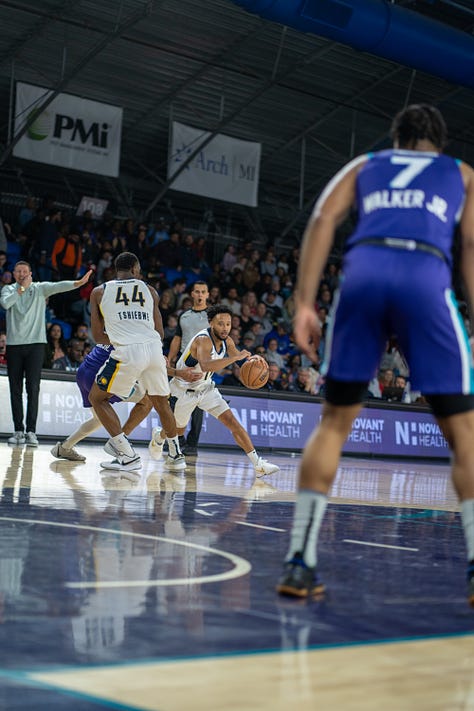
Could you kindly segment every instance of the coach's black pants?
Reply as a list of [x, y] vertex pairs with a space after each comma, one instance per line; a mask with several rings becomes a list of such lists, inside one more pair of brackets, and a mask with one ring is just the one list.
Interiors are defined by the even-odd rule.
[[[6, 350], [8, 375], [10, 391], [10, 400], [15, 432], [20, 431], [35, 432], [38, 412], [39, 395], [41, 376], [41, 370], [43, 365], [45, 346], [44, 342], [24, 345], [7, 346]], [[23, 382], [24, 378], [26, 385], [27, 400], [26, 431], [24, 425], [23, 396]]]

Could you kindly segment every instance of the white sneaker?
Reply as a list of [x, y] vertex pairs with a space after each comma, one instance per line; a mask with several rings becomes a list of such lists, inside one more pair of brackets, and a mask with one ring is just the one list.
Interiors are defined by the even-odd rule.
[[39, 444], [38, 441], [36, 434], [32, 432], [27, 432], [26, 435], [26, 445], [32, 447], [38, 447]]
[[64, 459], [72, 461], [81, 462], [86, 462], [86, 457], [80, 454], [76, 449], [72, 448], [65, 448], [61, 442], [57, 442], [54, 446], [50, 451], [53, 456], [59, 459]]
[[139, 456], [135, 455], [132, 457], [123, 456], [123, 455], [114, 459], [105, 462], [101, 462], [100, 466], [104, 469], [119, 471], [132, 471], [140, 469], [142, 466], [141, 460]]
[[175, 457], [168, 455], [165, 461], [165, 466], [169, 469], [175, 471], [184, 470], [186, 467], [186, 463], [185, 458], [183, 454], [177, 454]]
[[105, 444], [103, 448], [104, 451], [114, 457], [119, 458], [126, 457], [131, 458], [131, 456], [135, 457], [138, 456], [131, 446], [133, 455], [126, 455], [116, 447], [114, 443], [109, 438]]
[[107, 440], [103, 448], [104, 451], [108, 454], [112, 456], [122, 456], [121, 452], [117, 449], [111, 440]]
[[161, 428], [156, 427], [152, 429], [151, 439], [148, 446], [149, 453], [152, 459], [158, 461], [162, 458], [164, 441], [160, 445], [156, 440], [155, 436], [161, 432]]
[[26, 439], [25, 436], [24, 432], [17, 431], [19, 432], [16, 432], [7, 440], [9, 444], [15, 445], [19, 446], [25, 444]]
[[256, 473], [258, 478], [259, 477], [267, 475], [272, 474], [280, 470], [280, 468], [276, 465], [272, 464], [266, 460], [259, 456], [257, 463], [254, 467]]

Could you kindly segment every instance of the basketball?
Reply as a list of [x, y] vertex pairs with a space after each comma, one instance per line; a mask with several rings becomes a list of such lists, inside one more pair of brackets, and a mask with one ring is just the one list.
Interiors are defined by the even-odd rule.
[[269, 370], [267, 362], [261, 356], [253, 356], [244, 362], [240, 369], [240, 379], [244, 386], [250, 389], [258, 389], [262, 387], [267, 383], [269, 375]]

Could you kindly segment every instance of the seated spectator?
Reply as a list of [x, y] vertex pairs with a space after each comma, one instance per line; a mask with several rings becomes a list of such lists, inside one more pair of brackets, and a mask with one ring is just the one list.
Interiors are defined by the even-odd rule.
[[240, 348], [241, 346], [241, 338], [242, 338], [240, 330], [241, 329], [231, 328], [229, 335], [237, 346]]
[[259, 302], [257, 306], [256, 313], [254, 320], [261, 324], [261, 332], [264, 336], [272, 330], [273, 326], [272, 320], [268, 313], [267, 306], [263, 302]]
[[319, 296], [317, 302], [318, 307], [325, 307], [329, 311], [331, 306], [332, 300], [332, 295], [330, 290], [324, 283], [320, 290]]
[[255, 348], [256, 340], [255, 335], [251, 332], [253, 331], [249, 331], [244, 334], [244, 335], [242, 339], [242, 347], [247, 350], [248, 350], [253, 353], [255, 352]]
[[84, 343], [77, 338], [73, 338], [68, 342], [66, 355], [54, 361], [52, 365], [52, 370], [61, 370], [69, 372], [77, 371], [84, 359]]
[[297, 352], [290, 355], [287, 362], [286, 368], [289, 378], [291, 384], [296, 378], [299, 369], [302, 365], [301, 354]]
[[226, 248], [222, 259], [220, 265], [223, 273], [230, 273], [234, 267], [237, 263], [236, 247], [233, 244], [229, 244]]
[[314, 395], [318, 393], [319, 389], [318, 379], [319, 381], [319, 373], [312, 368], [306, 367], [300, 367], [298, 370], [296, 379], [292, 383], [289, 389], [293, 392], [298, 393], [306, 393]]
[[161, 295], [159, 299], [159, 310], [161, 314], [162, 318], [163, 324], [167, 323], [169, 316], [175, 312], [172, 301], [172, 296], [169, 289], [164, 291]]
[[221, 304], [226, 306], [232, 310], [233, 314], [240, 315], [241, 310], [241, 306], [236, 287], [230, 286], [227, 291], [226, 297], [222, 299]]
[[378, 373], [377, 377], [371, 380], [368, 387], [368, 393], [369, 397], [380, 399], [382, 398], [383, 392], [384, 387], [389, 387], [393, 385], [394, 374], [392, 369], [381, 369]]
[[243, 307], [243, 304], [248, 305], [250, 312], [250, 316], [254, 319], [257, 313], [258, 299], [255, 291], [249, 290], [242, 296], [241, 303]]
[[269, 247], [260, 263], [260, 272], [262, 275], [268, 274], [273, 277], [276, 273], [277, 267], [277, 262], [275, 254], [273, 247]]
[[247, 290], [253, 290], [260, 281], [259, 261], [260, 257], [258, 250], [253, 250], [245, 265], [243, 272], [243, 282]]
[[7, 263], [8, 257], [6, 252], [2, 250], [0, 250], [0, 277], [4, 272], [8, 270], [8, 266]]
[[280, 380], [281, 386], [282, 391], [289, 392], [290, 390], [290, 382], [289, 377], [287, 373], [283, 371], [284, 372], [281, 372]]
[[240, 330], [242, 332], [241, 320], [239, 315], [235, 314], [231, 317], [231, 328], [236, 328]]
[[100, 285], [104, 280], [104, 271], [109, 268], [113, 267], [113, 254], [112, 249], [104, 248], [100, 257], [97, 264], [97, 280]]
[[240, 321], [242, 328], [244, 332], [249, 330], [254, 322], [254, 320], [251, 316], [250, 310], [250, 306], [246, 303], [241, 302], [241, 306]]
[[217, 304], [220, 304], [222, 300], [221, 290], [219, 286], [215, 285], [214, 285], [210, 288], [209, 293], [208, 304], [209, 306]]
[[272, 391], [280, 391], [283, 389], [281, 383], [281, 372], [279, 366], [273, 362], [269, 362], [269, 377], [264, 389]]
[[251, 326], [250, 330], [255, 337], [255, 347], [263, 346], [264, 336], [261, 323], [259, 321], [255, 321]]
[[176, 334], [178, 324], [178, 320], [175, 314], [171, 314], [167, 316], [167, 320], [162, 322], [165, 324], [164, 328], [163, 351], [166, 355], [168, 354], [172, 339]]
[[169, 300], [165, 301], [167, 310], [169, 310], [169, 313], [177, 311], [181, 306], [180, 301], [181, 296], [186, 291], [187, 282], [184, 277], [178, 277], [174, 279], [171, 287], [164, 290], [160, 297], [160, 302], [169, 296]]
[[75, 328], [73, 332], [73, 337], [74, 337], [80, 340], [84, 343], [91, 341], [91, 334], [88, 326], [86, 323], [80, 322]]
[[286, 322], [292, 322], [294, 318], [296, 311], [295, 295], [294, 290], [288, 297], [284, 303], [282, 311], [283, 317]]
[[381, 370], [386, 369], [391, 369], [395, 374], [403, 375], [406, 379], [409, 375], [409, 370], [408, 365], [399, 347], [396, 337], [392, 337], [387, 343], [386, 351], [383, 355], [379, 366]]
[[265, 335], [264, 344], [268, 347], [269, 340], [273, 338], [277, 340], [278, 347], [277, 349], [279, 354], [281, 355], [287, 360], [288, 356], [296, 352], [296, 347], [291, 339], [291, 325], [282, 319], [280, 319], [268, 334]]
[[267, 344], [267, 348], [265, 357], [269, 363], [272, 362], [276, 363], [280, 369], [284, 370], [286, 363], [286, 358], [278, 352], [278, 342], [276, 338], [270, 338]]
[[67, 353], [67, 345], [61, 325], [57, 323], [52, 323], [47, 329], [47, 342], [45, 346], [45, 352], [44, 356], [43, 367], [48, 369], [52, 368], [54, 362], [57, 360], [65, 357]]
[[181, 257], [180, 257], [182, 269], [184, 273], [190, 272], [194, 274], [199, 274], [199, 266], [197, 254], [195, 248], [195, 242], [193, 234], [186, 234], [181, 245]]
[[69, 234], [66, 229], [58, 237], [54, 244], [51, 256], [51, 261], [53, 269], [56, 273], [59, 280], [75, 280], [78, 276], [82, 263], [82, 249], [81, 238], [77, 230], [72, 229]]
[[0, 333], [0, 366], [6, 366], [7, 362], [6, 351], [6, 332], [2, 331]]
[[270, 319], [274, 322], [282, 318], [282, 308], [278, 305], [277, 300], [277, 296], [281, 301], [281, 298], [275, 290], [270, 290], [262, 297], [262, 301], [265, 305]]
[[246, 293], [247, 289], [243, 283], [243, 279], [242, 272], [235, 268], [227, 277], [226, 281], [230, 287], [234, 287], [236, 289], [239, 300], [240, 301], [243, 295]]
[[221, 384], [225, 386], [242, 387], [243, 386], [240, 380], [240, 367], [237, 363], [233, 363], [231, 369], [231, 374], [226, 375], [223, 379]]
[[181, 268], [181, 237], [178, 231], [171, 231], [169, 240], [164, 241], [159, 243], [156, 249], [157, 256], [161, 263], [165, 265], [167, 269], [177, 270]]
[[169, 232], [169, 226], [166, 222], [164, 217], [160, 217], [155, 225], [150, 225], [146, 236], [147, 242], [147, 246], [151, 247], [155, 247], [161, 242], [167, 241], [170, 237]]

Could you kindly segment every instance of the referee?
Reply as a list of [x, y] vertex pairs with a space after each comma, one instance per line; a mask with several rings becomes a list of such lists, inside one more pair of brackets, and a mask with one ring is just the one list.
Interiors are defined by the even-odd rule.
[[[203, 281], [196, 281], [193, 285], [190, 295], [192, 300], [192, 307], [184, 311], [179, 317], [176, 333], [171, 342], [168, 357], [170, 366], [175, 367], [180, 354], [184, 348], [197, 333], [203, 329], [208, 327], [207, 304], [209, 294], [208, 285]], [[203, 416], [203, 411], [197, 406], [192, 414], [190, 428], [185, 443], [185, 452], [190, 455], [196, 454], [200, 433], [202, 428]]]

